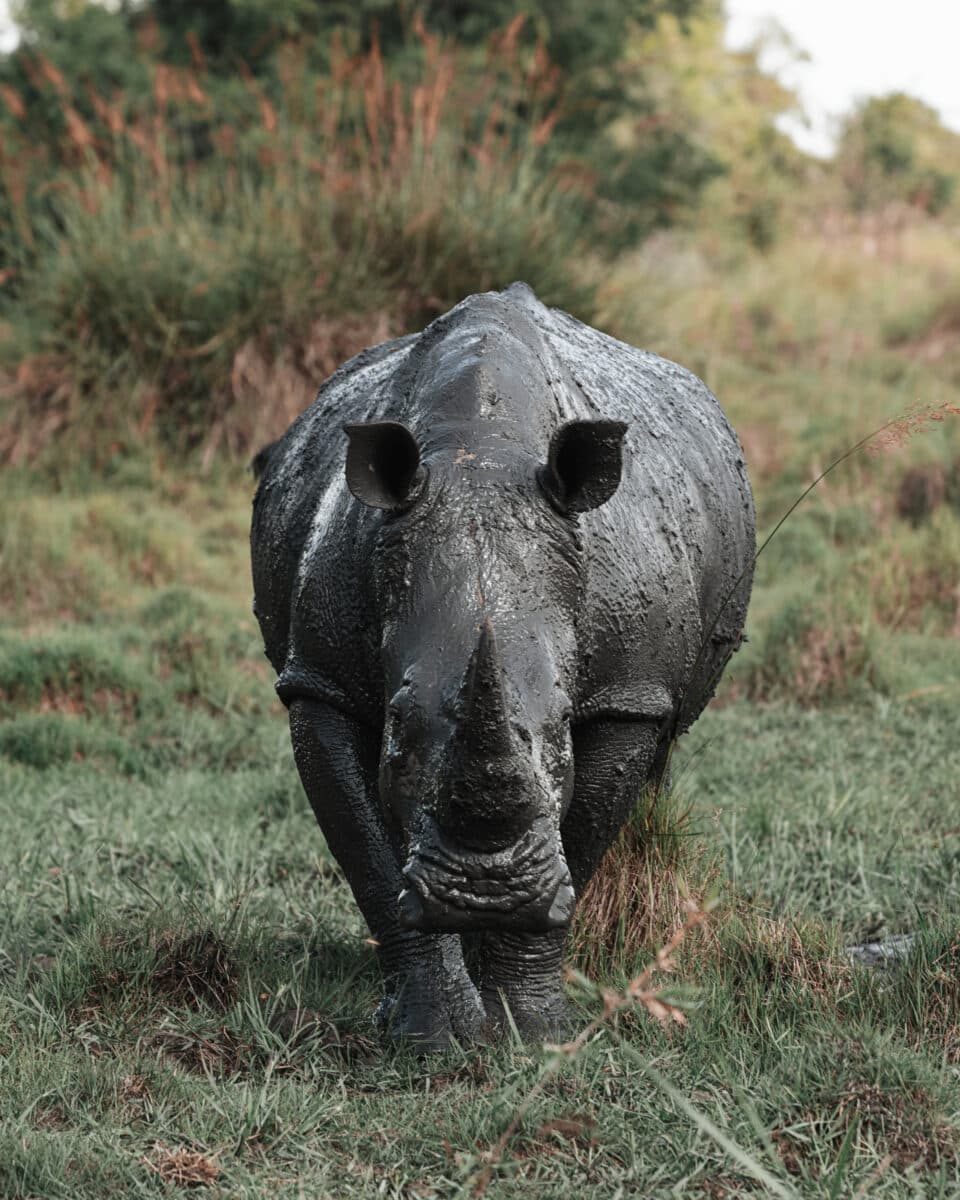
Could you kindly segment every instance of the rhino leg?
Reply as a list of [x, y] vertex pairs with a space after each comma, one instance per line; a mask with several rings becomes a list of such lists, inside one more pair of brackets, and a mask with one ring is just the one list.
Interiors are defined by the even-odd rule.
[[[665, 759], [660, 722], [594, 721], [574, 729], [575, 784], [572, 802], [560, 831], [575, 890], [579, 896], [646, 785], [662, 777]], [[507, 1027], [506, 1008], [521, 1034], [532, 1038], [560, 1036], [569, 1020], [560, 979], [567, 929], [557, 929], [542, 933], [509, 931], [484, 933], [471, 948], [472, 972], [477, 979], [486, 1015], [484, 1035], [493, 1036]]]
[[561, 835], [575, 890], [579, 896], [647, 786], [658, 783], [664, 774], [666, 762], [666, 746], [662, 741], [662, 722], [598, 720], [573, 728], [575, 778], [573, 799], [561, 827]]
[[394, 1039], [415, 1042], [421, 1049], [439, 1049], [453, 1038], [465, 1043], [477, 1036], [483, 1016], [478, 994], [464, 966], [459, 939], [456, 935], [422, 933], [398, 928], [397, 898], [405, 883], [400, 873], [399, 845], [383, 819], [377, 788], [378, 743], [374, 733], [328, 705], [311, 700], [295, 700], [290, 706], [290, 728], [296, 762], [306, 792], [328, 844], [345, 875], [377, 946], [387, 994], [376, 1012], [381, 1029]]
[[483, 934], [476, 949], [476, 973], [486, 1016], [482, 1033], [489, 1038], [497, 1037], [508, 1028], [507, 1009], [519, 1033], [528, 1039], [555, 1038], [563, 1034], [567, 1021], [567, 1006], [562, 992], [560, 971], [567, 934], [566, 927], [541, 933], [514, 931], [492, 931]]

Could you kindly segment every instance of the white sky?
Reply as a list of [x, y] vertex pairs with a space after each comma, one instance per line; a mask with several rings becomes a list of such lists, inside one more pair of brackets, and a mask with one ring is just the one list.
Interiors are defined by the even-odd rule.
[[788, 66], [783, 53], [771, 51], [763, 66], [774, 70], [798, 92], [812, 123], [809, 130], [784, 122], [784, 128], [807, 150], [825, 155], [831, 151], [836, 118], [863, 96], [903, 90], [927, 102], [940, 113], [943, 122], [960, 131], [960, 0], [724, 0], [729, 19], [727, 43], [734, 48], [750, 42], [771, 19], [776, 20], [809, 55], [811, 61]]
[[[736, 47], [752, 41], [772, 20], [779, 23], [811, 60], [803, 63], [790, 62], [790, 55], [772, 50], [763, 63], [798, 91], [812, 123], [809, 129], [787, 121], [783, 127], [808, 151], [827, 155], [831, 149], [836, 119], [863, 96], [901, 90], [917, 96], [936, 108], [947, 125], [960, 130], [960, 0], [724, 0], [729, 19], [727, 42]], [[10, 47], [17, 39], [9, 17], [10, 0], [0, 0], [0, 50]]]

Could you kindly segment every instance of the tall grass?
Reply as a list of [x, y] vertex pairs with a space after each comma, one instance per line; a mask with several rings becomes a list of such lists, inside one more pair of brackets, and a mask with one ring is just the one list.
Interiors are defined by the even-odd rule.
[[480, 75], [463, 52], [421, 32], [422, 55], [412, 76], [395, 78], [376, 47], [356, 58], [335, 54], [329, 77], [307, 76], [294, 46], [287, 47], [277, 95], [271, 98], [250, 74], [229, 123], [212, 107], [203, 70], [155, 66], [153, 104], [133, 115], [122, 97], [90, 97], [96, 119], [83, 119], [65, 80], [40, 60], [37, 71], [63, 107], [62, 145], [33, 150], [15, 133], [0, 158], [0, 192], [9, 216], [0, 243], [4, 274], [0, 358], [8, 364], [0, 452], [23, 459], [67, 428], [77, 438], [133, 444], [156, 432], [174, 446], [203, 443], [208, 459], [222, 443], [241, 453], [285, 427], [336, 363], [372, 342], [415, 329], [466, 295], [525, 277], [545, 300], [591, 317], [593, 289], [583, 266], [585, 193], [568, 175], [543, 168], [542, 151], [551, 134], [555, 96], [547, 63], [520, 59], [515, 37], [497, 40], [496, 69]]

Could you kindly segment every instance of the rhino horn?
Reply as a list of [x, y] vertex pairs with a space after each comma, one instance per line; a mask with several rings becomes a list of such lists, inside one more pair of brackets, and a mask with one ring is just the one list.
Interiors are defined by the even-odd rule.
[[471, 657], [461, 689], [459, 709], [461, 714], [459, 737], [461, 749], [467, 758], [481, 758], [489, 763], [504, 759], [511, 754], [512, 742], [503, 685], [503, 675], [495, 635], [488, 617], [480, 627], [479, 638]]

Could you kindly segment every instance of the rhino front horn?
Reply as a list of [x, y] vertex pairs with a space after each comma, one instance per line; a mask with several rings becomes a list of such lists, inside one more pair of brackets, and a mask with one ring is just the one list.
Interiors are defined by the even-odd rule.
[[481, 625], [478, 642], [472, 654], [461, 691], [461, 710], [460, 743], [466, 754], [494, 763], [507, 758], [511, 753], [512, 743], [502, 680], [502, 670], [492, 625], [488, 617]]

